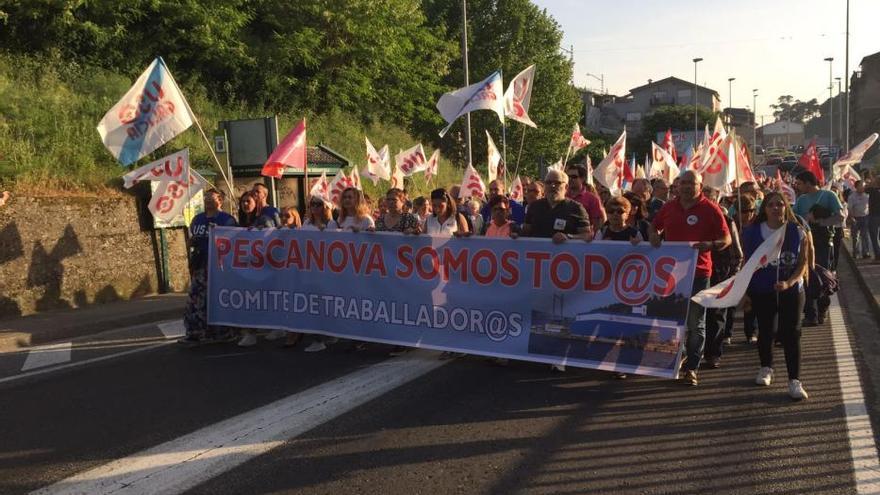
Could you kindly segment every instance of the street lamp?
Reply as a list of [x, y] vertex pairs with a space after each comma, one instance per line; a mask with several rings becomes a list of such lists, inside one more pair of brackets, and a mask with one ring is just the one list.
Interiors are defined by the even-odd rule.
[[[839, 122], [838, 133], [842, 132], [844, 128], [843, 121], [844, 111], [840, 109], [839, 110]], [[841, 92], [841, 77], [835, 77], [836, 82], [837, 80], [838, 86], [838, 97], [840, 96]], [[847, 145], [847, 149], [848, 151], [848, 147]]]
[[732, 82], [737, 78], [733, 77], [729, 77], [731, 78], [728, 78], [729, 86], [729, 109], [732, 109]]
[[753, 115], [752, 119], [753, 135], [752, 158], [754, 162], [756, 155], [756, 131], [757, 127], [756, 122], [756, 114], [757, 110], [756, 103], [756, 99], [758, 90], [756, 87], [753, 91]]
[[695, 129], [694, 138], [694, 145], [696, 145], [697, 138], [698, 132], [698, 127], [697, 94], [697, 63], [703, 60], [703, 58], [695, 58], [693, 59], [695, 75], [694, 80], [694, 108], [695, 106], [694, 114]]
[[832, 73], [832, 67], [833, 57], [828, 57], [823, 60], [829, 62], [829, 153], [830, 155], [831, 146], [833, 146], [833, 96]]
[[600, 76], [596, 76], [596, 75], [590, 73], [586, 73], [586, 76], [592, 77], [595, 79], [600, 81], [600, 93], [603, 94], [605, 93], [604, 84], [604, 74], [600, 74]]

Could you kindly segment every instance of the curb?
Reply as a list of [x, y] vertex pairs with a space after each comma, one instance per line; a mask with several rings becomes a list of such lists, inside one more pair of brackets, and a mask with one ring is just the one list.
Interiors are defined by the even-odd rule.
[[841, 244], [843, 247], [843, 252], [851, 269], [855, 274], [855, 278], [859, 286], [868, 300], [869, 305], [875, 317], [880, 321], [880, 300], [878, 300], [878, 296], [874, 294], [864, 275], [852, 255], [845, 239]]
[[[100, 306], [85, 309], [60, 312], [50, 312], [29, 316], [16, 320], [0, 321], [0, 353], [17, 351], [24, 348], [61, 340], [68, 340], [113, 329], [161, 322], [181, 318], [185, 308], [185, 298], [168, 298], [155, 308], [127, 313], [106, 315], [102, 313]], [[75, 311], [87, 311], [92, 314], [84, 316], [80, 315], [73, 316]]]

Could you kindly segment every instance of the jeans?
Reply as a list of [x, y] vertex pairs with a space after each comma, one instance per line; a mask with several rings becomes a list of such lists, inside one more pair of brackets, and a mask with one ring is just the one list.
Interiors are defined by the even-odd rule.
[[806, 296], [795, 287], [777, 294], [750, 294], [754, 311], [758, 321], [758, 342], [760, 362], [762, 367], [773, 367], [773, 349], [775, 337], [783, 344], [784, 352], [789, 380], [799, 378], [801, 354], [800, 346], [801, 332], [801, 325], [799, 317]]
[[[816, 321], [824, 317], [830, 304], [830, 297], [821, 295], [821, 290], [817, 287], [810, 285], [806, 291], [806, 299], [804, 309], [804, 316], [809, 320]], [[831, 240], [827, 237], [818, 236], [813, 238], [815, 254], [815, 264], [830, 269], [832, 261], [832, 253]]]
[[706, 317], [705, 358], [711, 362], [711, 360], [718, 359], [722, 356], [725, 336], [724, 330], [726, 326], [727, 315], [729, 308], [708, 308], [706, 311]]
[[875, 259], [880, 258], [880, 215], [869, 214], [869, 234]]
[[840, 252], [842, 248], [843, 240], [843, 236], [844, 232], [842, 227], [836, 227], [834, 235], [832, 239], [833, 244], [833, 248], [831, 256], [831, 263], [830, 268], [832, 271], [836, 271], [839, 263]]
[[861, 217], [854, 217], [854, 223], [851, 230], [853, 256], [863, 256], [867, 257], [871, 251], [870, 241], [871, 237], [868, 215]]
[[[687, 334], [685, 351], [687, 360], [683, 370], [690, 371], [698, 369], [703, 352], [706, 340], [706, 308], [692, 301], [689, 305], [686, 321]], [[705, 276], [695, 276], [693, 284], [692, 296], [709, 287], [709, 278]]]

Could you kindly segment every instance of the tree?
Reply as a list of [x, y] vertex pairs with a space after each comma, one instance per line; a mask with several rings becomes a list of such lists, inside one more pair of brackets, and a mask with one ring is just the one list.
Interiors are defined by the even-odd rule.
[[805, 102], [795, 99], [790, 95], [779, 96], [777, 104], [770, 105], [774, 110], [773, 115], [776, 121], [784, 120], [803, 123], [815, 116], [820, 111], [819, 106], [815, 98]]
[[[540, 157], [548, 164], [563, 157], [572, 125], [579, 120], [581, 107], [580, 99], [571, 83], [572, 71], [571, 62], [559, 51], [562, 35], [560, 27], [548, 14], [527, 0], [471, 0], [468, 4], [469, 70], [471, 83], [481, 80], [501, 68], [505, 84], [520, 71], [532, 64], [536, 64], [536, 73], [529, 115], [539, 128], [528, 128], [516, 122], [507, 122], [507, 157], [510, 171], [514, 171], [521, 140], [525, 134], [519, 173], [536, 174]], [[416, 123], [416, 129], [426, 137], [433, 136], [433, 141], [441, 147], [445, 156], [465, 163], [464, 136], [464, 116], [454, 124], [444, 139], [437, 139], [437, 132], [446, 125], [435, 111], [434, 117]], [[423, 0], [426, 16], [446, 30], [446, 39], [461, 40], [461, 2], [457, 0]], [[502, 129], [497, 117], [489, 111], [471, 113], [474, 164], [485, 164], [486, 148], [485, 130], [489, 130], [496, 142], [501, 146]], [[447, 91], [463, 86], [464, 77], [460, 53], [457, 53], [443, 82]]]

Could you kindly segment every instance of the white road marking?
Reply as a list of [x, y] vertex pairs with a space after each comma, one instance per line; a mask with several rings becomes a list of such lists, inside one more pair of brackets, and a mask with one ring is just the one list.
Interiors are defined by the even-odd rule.
[[856, 483], [857, 494], [880, 494], [880, 464], [873, 431], [852, 349], [852, 344], [846, 329], [837, 295], [831, 297], [831, 305], [829, 309], [829, 317], [832, 329], [833, 344], [838, 368], [842, 398], [845, 410], [847, 427]]
[[185, 336], [185, 329], [182, 320], [177, 320], [158, 324], [160, 330], [166, 338], [177, 338]]
[[320, 385], [149, 449], [78, 474], [32, 493], [45, 495], [68, 494], [132, 494], [152, 493], [173, 494], [183, 492], [278, 446], [284, 442], [415, 379], [447, 363], [438, 359], [434, 353], [414, 351]]
[[25, 371], [69, 362], [71, 359], [71, 354], [72, 342], [64, 342], [62, 343], [54, 344], [36, 347], [30, 350], [20, 371]]

